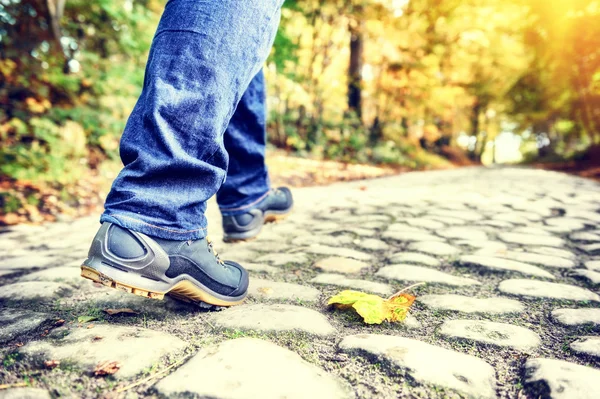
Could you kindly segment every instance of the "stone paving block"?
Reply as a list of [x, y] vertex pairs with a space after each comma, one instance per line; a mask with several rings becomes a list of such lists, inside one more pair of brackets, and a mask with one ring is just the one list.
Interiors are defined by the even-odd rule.
[[581, 308], [577, 309], [557, 309], [552, 311], [551, 315], [558, 323], [569, 326], [578, 326], [590, 323], [596, 325], [600, 325], [600, 309], [596, 308]]
[[531, 226], [522, 226], [512, 230], [512, 231], [516, 233], [528, 234], [536, 236], [552, 235], [551, 234], [548, 230], [544, 230], [543, 228]]
[[356, 240], [354, 243], [355, 245], [364, 250], [371, 251], [386, 251], [391, 247], [386, 243], [384, 241], [372, 238], [366, 238], [364, 239]]
[[600, 272], [584, 269], [576, 269], [572, 271], [572, 275], [573, 275], [584, 278], [586, 280], [590, 283], [595, 285], [600, 284]]
[[420, 252], [431, 255], [436, 256], [451, 256], [460, 254], [461, 250], [449, 244], [443, 242], [425, 241], [422, 242], [415, 242], [411, 243], [408, 247], [409, 250]]
[[537, 348], [541, 343], [539, 335], [532, 331], [526, 328], [509, 324], [480, 320], [450, 320], [445, 322], [440, 329], [440, 333], [445, 336], [452, 338], [457, 338], [471, 340], [486, 344], [503, 347], [508, 347], [520, 350], [529, 351]]
[[532, 397], [546, 397], [552, 399], [596, 399], [600, 397], [600, 386], [598, 382], [600, 379], [600, 370], [589, 367], [576, 364], [561, 360], [541, 358], [530, 359], [525, 364], [525, 384], [526, 392], [530, 393]]
[[358, 273], [362, 270], [368, 268], [370, 265], [364, 262], [353, 259], [335, 256], [322, 259], [315, 262], [315, 268], [328, 272], [345, 273]]
[[327, 336], [333, 334], [335, 331], [325, 316], [318, 312], [310, 309], [299, 306], [278, 304], [270, 305], [256, 304], [258, 305], [245, 305], [233, 307], [209, 316], [210, 320], [220, 327], [232, 329], [250, 330], [270, 332], [293, 331], [299, 331], [320, 336]]
[[51, 302], [59, 298], [72, 292], [72, 287], [63, 283], [39, 281], [25, 281], [3, 286], [0, 290], [0, 300], [13, 301], [33, 301]]
[[22, 387], [24, 388], [12, 388], [4, 390], [0, 390], [0, 399], [52, 399], [48, 391], [40, 388]]
[[468, 210], [463, 211], [455, 210], [449, 210], [437, 209], [429, 212], [427, 217], [434, 215], [459, 219], [466, 221], [472, 222], [477, 221], [483, 219], [482, 215], [474, 211]]
[[436, 270], [418, 266], [408, 265], [392, 265], [381, 268], [376, 274], [377, 276], [392, 280], [416, 282], [436, 283], [454, 286], [463, 286], [478, 285], [481, 283], [476, 280], [468, 278], [456, 276]]
[[538, 254], [518, 251], [490, 251], [482, 250], [477, 253], [477, 255], [492, 255], [497, 257], [515, 260], [521, 262], [539, 265], [554, 268], [572, 268], [576, 266], [575, 262], [571, 260], [556, 256]]
[[159, 393], [167, 397], [196, 396], [205, 398], [224, 399], [246, 399], [250, 398], [273, 399], [303, 399], [307, 398], [322, 399], [337, 399], [354, 398], [355, 396], [348, 384], [304, 360], [297, 354], [267, 341], [254, 338], [242, 338], [228, 341], [202, 349], [184, 365], [158, 383], [155, 387]]
[[356, 290], [369, 292], [386, 296], [392, 295], [394, 291], [390, 285], [371, 281], [349, 278], [343, 275], [330, 273], [324, 273], [318, 275], [311, 280], [312, 283], [352, 288]]
[[428, 215], [427, 217], [428, 219], [441, 222], [447, 225], [464, 225], [468, 223], [466, 220], [461, 219], [453, 217], [437, 215]]
[[547, 226], [555, 227], [552, 231], [556, 232], [567, 233], [579, 230], [585, 229], [585, 224], [582, 220], [565, 217], [559, 217], [555, 218], [549, 218], [544, 221]]
[[595, 261], [591, 261], [585, 262], [585, 267], [588, 269], [595, 271], [600, 271], [600, 260], [593, 260]]
[[86, 282], [80, 275], [81, 271], [80, 267], [70, 267], [65, 266], [61, 267], [54, 267], [30, 273], [25, 275], [18, 280], [22, 282], [33, 281], [44, 281], [63, 282], [72, 285], [80, 285]]
[[527, 297], [532, 297], [556, 299], [561, 299], [577, 301], [600, 301], [600, 296], [586, 289], [567, 284], [521, 279], [511, 279], [502, 281], [498, 288], [500, 292]]
[[499, 238], [505, 242], [527, 246], [539, 246], [560, 247], [562, 248], [565, 244], [564, 240], [560, 238], [556, 237], [548, 236], [536, 236], [527, 234], [517, 233], [512, 233], [508, 232], [506, 233], [500, 233]]
[[570, 348], [575, 352], [579, 354], [583, 354], [596, 357], [600, 357], [600, 337], [594, 336], [583, 336], [578, 339], [570, 344]]
[[92, 372], [97, 364], [102, 361], [118, 361], [122, 366], [114, 376], [118, 378], [127, 378], [132, 377], [159, 361], [163, 356], [183, 350], [187, 345], [183, 340], [169, 334], [137, 327], [95, 324], [93, 328], [79, 327], [63, 327], [56, 329], [45, 339], [28, 343], [19, 350], [24, 354], [46, 360], [50, 359], [73, 363], [87, 372]]
[[0, 260], [0, 270], [30, 269], [43, 268], [48, 266], [53, 263], [57, 262], [56, 258], [42, 254], [36, 253], [31, 253], [24, 256], [17, 257], [11, 258], [7, 258]]
[[262, 299], [305, 301], [308, 302], [316, 302], [320, 296], [320, 291], [314, 288], [297, 284], [273, 281], [261, 279], [255, 279], [251, 278], [248, 291], [249, 295], [255, 298]]
[[466, 296], [451, 294], [440, 294], [438, 295], [424, 295], [417, 297], [417, 301], [423, 303], [429, 307], [435, 309], [448, 310], [469, 313], [499, 314], [512, 313], [519, 313], [525, 310], [523, 304], [518, 301], [512, 299], [496, 297], [490, 298], [475, 298]]
[[457, 391], [462, 394], [478, 398], [496, 398], [495, 388], [496, 386], [495, 371], [492, 366], [477, 357], [449, 350], [412, 339], [396, 336], [369, 334], [346, 336], [339, 345], [342, 351], [353, 353], [365, 353], [383, 359], [404, 370], [411, 378], [420, 383], [430, 384]]
[[437, 267], [441, 266], [441, 262], [435, 258], [431, 256], [419, 253], [411, 252], [400, 252], [393, 254], [390, 258], [390, 263], [401, 263], [416, 264], [420, 264], [433, 267]]
[[422, 228], [430, 230], [436, 230], [444, 228], [445, 224], [440, 221], [431, 219], [423, 218], [407, 218], [400, 220], [405, 223], [411, 226]]
[[281, 270], [278, 268], [259, 263], [243, 262], [243, 266], [246, 270], [256, 272], [264, 272], [270, 274], [275, 274]]
[[305, 246], [309, 245], [318, 244], [332, 246], [341, 246], [351, 244], [353, 241], [352, 237], [347, 235], [341, 235], [337, 236], [327, 235], [318, 234], [318, 235], [311, 234], [311, 235], [300, 236], [293, 239], [291, 243], [295, 246]]
[[342, 226], [338, 226], [335, 228], [329, 230], [332, 232], [336, 232], [334, 233], [341, 232], [350, 233], [363, 237], [372, 237], [376, 235], [376, 234], [375, 230], [367, 228], [361, 227]]
[[392, 241], [409, 242], [423, 242], [438, 241], [442, 242], [446, 240], [445, 239], [430, 233], [425, 233], [402, 231], [387, 231], [382, 234], [382, 238], [387, 239]]
[[575, 260], [577, 256], [573, 252], [563, 249], [548, 247], [540, 247], [530, 246], [523, 249], [527, 252], [535, 253], [543, 255], [558, 257], [566, 259]]
[[280, 254], [270, 254], [259, 257], [254, 261], [259, 262], [264, 262], [269, 263], [273, 265], [278, 266], [289, 264], [303, 264], [308, 262], [308, 258], [305, 254], [301, 253], [295, 253], [287, 254], [284, 253]]
[[600, 243], [594, 243], [596, 244], [592, 244], [578, 245], [577, 248], [591, 255], [600, 255]]
[[488, 241], [488, 236], [484, 231], [471, 227], [449, 227], [451, 228], [441, 229], [436, 231], [437, 234], [443, 237], [455, 239], [459, 239], [477, 241]]
[[[566, 216], [574, 218], [583, 220], [587, 224], [594, 225], [600, 223], [600, 213], [593, 211], [589, 211], [577, 209], [569, 209]], [[597, 208], [594, 209], [597, 210]]]
[[373, 256], [369, 254], [355, 250], [347, 248], [337, 248], [316, 244], [314, 244], [305, 249], [305, 252], [314, 254], [323, 255], [328, 255], [345, 257], [363, 261], [368, 261], [373, 259]]
[[461, 256], [459, 262], [464, 266], [477, 266], [493, 270], [518, 272], [522, 274], [535, 276], [550, 279], [555, 279], [555, 277], [550, 273], [538, 267], [524, 263], [506, 259], [489, 256], [471, 255], [466, 256]]
[[0, 311], [0, 342], [5, 342], [14, 339], [35, 329], [42, 325], [42, 324], [51, 317], [47, 314], [25, 310], [19, 310], [7, 308], [2, 308]]
[[478, 222], [477, 221], [477, 225], [484, 226], [489, 226], [504, 229], [510, 229], [514, 227], [514, 224], [507, 221], [499, 220], [483, 220]]
[[473, 254], [475, 255], [479, 254], [479, 252], [487, 254], [492, 253], [498, 251], [506, 251], [507, 247], [505, 243], [500, 242], [496, 241], [481, 241], [465, 240], [457, 239], [452, 241], [452, 244], [458, 246], [464, 246], [469, 247], [469, 250], [464, 252], [470, 252], [477, 248], [477, 251]]
[[414, 233], [427, 234], [431, 234], [429, 233], [431, 232], [424, 228], [420, 227], [413, 226], [403, 223], [396, 223], [389, 225], [387, 231], [390, 232]]
[[262, 262], [262, 260], [257, 260], [258, 255], [256, 252], [246, 248], [236, 248], [231, 246], [219, 245], [221, 256], [222, 259], [229, 259], [237, 261], [235, 262], [251, 261], [255, 261]]
[[572, 241], [587, 242], [600, 242], [600, 235], [595, 234], [588, 232], [578, 232], [569, 235], [569, 239]]

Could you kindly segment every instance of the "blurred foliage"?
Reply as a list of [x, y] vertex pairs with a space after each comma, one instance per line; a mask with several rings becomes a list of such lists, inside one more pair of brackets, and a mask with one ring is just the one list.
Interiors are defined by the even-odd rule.
[[[354, 162], [368, 162], [417, 168], [436, 167], [495, 159], [497, 145], [504, 133], [518, 136], [524, 159], [570, 159], [584, 153], [589, 146], [600, 144], [600, 0], [286, 0], [281, 27], [265, 69], [269, 86], [270, 140], [276, 146], [302, 155]], [[165, 0], [0, 0], [0, 212], [15, 212], [25, 207], [43, 208], [58, 202], [80, 205], [86, 191], [98, 191], [95, 181], [109, 181], [114, 175], [120, 134], [142, 86], [145, 60]]]

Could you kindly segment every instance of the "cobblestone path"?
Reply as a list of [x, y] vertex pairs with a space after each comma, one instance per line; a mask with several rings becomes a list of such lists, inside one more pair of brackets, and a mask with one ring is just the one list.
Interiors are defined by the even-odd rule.
[[[217, 312], [203, 311], [169, 298], [159, 302], [100, 287], [79, 277], [79, 267], [98, 225], [96, 217], [44, 226], [17, 226], [0, 232], [0, 385], [27, 385], [0, 390], [0, 398], [101, 397], [308, 398], [600, 398], [600, 184], [556, 173], [516, 168], [495, 169], [471, 168], [449, 171], [419, 172], [383, 179], [295, 190], [297, 208], [287, 221], [265, 227], [259, 239], [249, 243], [230, 245], [221, 243], [220, 219], [214, 203], [209, 208], [210, 232], [223, 256], [243, 263], [251, 271], [250, 297], [244, 305]], [[428, 283], [415, 289], [418, 299], [405, 323], [365, 326], [354, 314], [327, 309], [327, 298], [347, 287], [386, 296], [414, 282]], [[94, 376], [94, 370], [100, 362], [119, 362], [121, 368], [112, 376]], [[105, 310], [125, 308], [135, 311], [111, 315]], [[172, 365], [167, 372], [145, 380]]]

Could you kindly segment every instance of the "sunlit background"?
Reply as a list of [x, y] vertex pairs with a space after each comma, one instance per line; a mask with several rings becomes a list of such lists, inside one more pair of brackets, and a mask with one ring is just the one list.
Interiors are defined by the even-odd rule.
[[[269, 136], [273, 151], [284, 151], [285, 156], [387, 166], [404, 170], [520, 162], [559, 168], [568, 163], [570, 169], [596, 168], [600, 171], [600, 119], [600, 0], [288, 0], [283, 9], [281, 27], [265, 69], [269, 87]], [[119, 168], [118, 145], [123, 126], [141, 88], [146, 56], [165, 1], [151, 0], [0, 0], [0, 213], [3, 223], [41, 218], [97, 205]]]

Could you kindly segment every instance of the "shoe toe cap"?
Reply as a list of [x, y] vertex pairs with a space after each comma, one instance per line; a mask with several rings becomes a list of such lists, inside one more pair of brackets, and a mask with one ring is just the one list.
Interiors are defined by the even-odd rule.
[[249, 276], [247, 271], [239, 264], [235, 262], [231, 261], [224, 262], [229, 266], [238, 269], [240, 272], [239, 286], [231, 293], [228, 295], [234, 297], [243, 295], [247, 292], [249, 284]]

